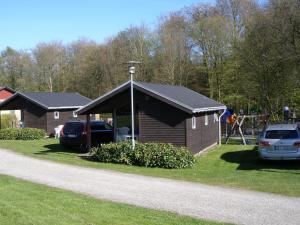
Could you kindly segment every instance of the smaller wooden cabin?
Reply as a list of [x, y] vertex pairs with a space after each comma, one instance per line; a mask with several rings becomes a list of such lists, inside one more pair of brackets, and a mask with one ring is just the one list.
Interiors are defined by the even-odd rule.
[[[186, 146], [195, 154], [217, 143], [219, 138], [219, 120], [218, 113], [226, 109], [225, 105], [189, 89], [181, 86], [177, 86], [137, 82], [133, 82], [134, 94], [135, 128], [135, 135], [140, 142], [156, 142], [171, 143], [180, 146]], [[78, 110], [78, 114], [82, 115], [86, 115], [102, 113], [112, 113], [115, 138], [115, 141], [121, 140], [118, 137], [119, 131], [128, 131], [128, 135], [130, 135], [131, 124], [130, 91], [131, 82], [129, 81], [91, 102], [84, 107]]]
[[89, 98], [83, 96], [78, 93], [66, 93], [44, 92], [28, 92], [24, 93], [20, 92], [16, 92], [16, 93], [4, 101], [0, 105], [0, 110], [21, 110], [21, 120], [24, 127], [30, 127], [35, 128], [44, 129], [48, 135], [52, 135], [54, 132], [54, 128], [59, 125], [63, 125], [67, 121], [71, 119], [86, 119], [82, 116], [77, 116], [76, 110], [83, 106], [87, 104], [91, 101]]

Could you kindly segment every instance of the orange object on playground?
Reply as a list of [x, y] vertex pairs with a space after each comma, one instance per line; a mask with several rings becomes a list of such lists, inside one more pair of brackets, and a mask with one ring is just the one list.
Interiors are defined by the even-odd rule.
[[230, 124], [234, 123], [235, 119], [236, 121], [237, 116], [234, 112], [232, 115], [227, 117], [227, 121], [226, 122]]

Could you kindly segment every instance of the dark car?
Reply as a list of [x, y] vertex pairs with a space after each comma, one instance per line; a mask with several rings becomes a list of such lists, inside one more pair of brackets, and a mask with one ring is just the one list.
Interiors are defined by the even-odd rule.
[[[87, 142], [87, 128], [86, 121], [69, 121], [67, 122], [66, 122], [60, 134], [60, 139], [59, 137], [60, 143], [61, 145], [66, 146], [80, 147], [82, 151], [83, 150], [86, 150]], [[113, 141], [113, 129], [110, 125], [103, 121], [92, 121], [90, 122], [91, 126], [91, 142], [92, 146], [97, 146], [102, 143], [108, 143]]]

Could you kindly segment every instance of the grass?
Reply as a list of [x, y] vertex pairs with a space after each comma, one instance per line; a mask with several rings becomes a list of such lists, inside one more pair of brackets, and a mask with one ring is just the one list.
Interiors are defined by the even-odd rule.
[[217, 223], [182, 216], [172, 213], [153, 210], [105, 201], [96, 200], [86, 196], [65, 191], [59, 189], [51, 188], [19, 180], [6, 176], [0, 175], [0, 225], [7, 225], [15, 224], [20, 225], [42, 225], [46, 224], [67, 225], [71, 224], [76, 225], [82, 224], [89, 225], [99, 224], [104, 225], [149, 225], [153, 224], [158, 225], [193, 225], [207, 224], [212, 225]]
[[149, 168], [117, 164], [93, 162], [80, 158], [76, 150], [66, 150], [61, 147], [56, 139], [50, 139], [35, 141], [0, 141], [0, 147], [10, 149], [24, 154], [42, 159], [54, 160], [60, 162], [89, 167], [113, 170], [123, 172], [157, 177], [161, 177], [182, 180], [205, 183], [215, 185], [226, 186], [273, 193], [291, 196], [300, 196], [300, 166], [299, 161], [282, 162], [278, 161], [267, 162], [263, 162], [258, 159], [256, 151], [253, 150], [254, 146], [249, 145], [245, 146], [239, 145], [224, 145], [215, 148], [197, 158], [196, 163], [193, 168], [181, 169], [172, 169]]

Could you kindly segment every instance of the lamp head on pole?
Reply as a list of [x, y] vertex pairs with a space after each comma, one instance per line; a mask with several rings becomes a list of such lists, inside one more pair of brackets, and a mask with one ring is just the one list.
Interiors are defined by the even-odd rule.
[[140, 64], [142, 63], [138, 61], [129, 61], [126, 63], [128, 66], [128, 70], [129, 74], [133, 75], [134, 73], [135, 75], [136, 69], [135, 65]]
[[130, 66], [129, 68], [129, 72], [130, 74], [134, 74], [135, 72], [135, 66]]

